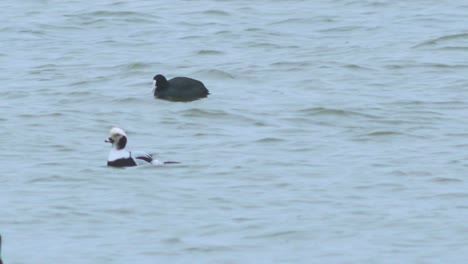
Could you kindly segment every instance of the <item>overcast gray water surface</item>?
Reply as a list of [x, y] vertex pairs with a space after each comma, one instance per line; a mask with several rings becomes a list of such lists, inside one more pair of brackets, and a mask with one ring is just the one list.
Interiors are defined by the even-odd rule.
[[[0, 151], [0, 232], [3, 237], [3, 257], [6, 264], [39, 263], [426, 263], [465, 263], [468, 255], [468, 134], [467, 130], [468, 104], [468, 5], [460, 1], [351, 1], [232, 1], [226, 0], [178, 1], [93, 1], [0, 1]], [[110, 145], [103, 143], [111, 126], [120, 126], [128, 132], [129, 148], [157, 153], [161, 160], [181, 161], [181, 165], [116, 169], [105, 166]], [[171, 77], [186, 76], [202, 80], [212, 93], [208, 98], [188, 103], [174, 103], [152, 98], [152, 77], [158, 73]]]

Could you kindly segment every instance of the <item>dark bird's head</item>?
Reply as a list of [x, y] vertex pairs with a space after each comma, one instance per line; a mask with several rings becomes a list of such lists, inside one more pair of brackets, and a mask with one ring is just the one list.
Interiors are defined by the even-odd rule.
[[110, 131], [109, 134], [109, 138], [104, 141], [107, 142], [112, 143], [112, 147], [118, 150], [124, 149], [127, 143], [127, 139], [125, 131], [117, 127], [113, 127]]
[[167, 88], [168, 84], [169, 84], [167, 80], [163, 75], [159, 74], [157, 75], [155, 75], [153, 79], [154, 92], [163, 90]]

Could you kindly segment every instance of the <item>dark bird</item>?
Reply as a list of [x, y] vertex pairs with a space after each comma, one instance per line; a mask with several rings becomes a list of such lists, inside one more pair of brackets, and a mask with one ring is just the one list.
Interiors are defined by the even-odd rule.
[[209, 93], [208, 89], [205, 86], [202, 82], [191, 78], [183, 77], [176, 77], [168, 80], [162, 75], [159, 74], [153, 77], [154, 87], [154, 96], [158, 98], [173, 101], [191, 101], [207, 97]]

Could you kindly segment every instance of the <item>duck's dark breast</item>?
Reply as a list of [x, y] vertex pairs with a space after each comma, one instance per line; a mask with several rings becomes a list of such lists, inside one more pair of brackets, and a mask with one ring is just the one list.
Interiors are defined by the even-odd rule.
[[121, 158], [123, 159], [118, 159], [113, 161], [109, 161], [107, 162], [107, 166], [118, 167], [128, 167], [135, 166], [137, 165], [133, 159], [131, 158]]

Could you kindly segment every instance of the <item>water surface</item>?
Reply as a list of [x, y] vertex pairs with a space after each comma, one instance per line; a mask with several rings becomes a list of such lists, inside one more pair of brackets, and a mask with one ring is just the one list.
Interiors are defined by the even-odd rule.
[[[466, 72], [468, 68], [468, 34], [465, 26], [468, 5], [442, 2], [414, 1], [281, 1], [150, 1], [126, 2], [111, 0], [95, 2], [42, 0], [0, 3], [3, 13], [0, 28], [0, 112], [1, 150], [0, 187], [0, 230], [3, 237], [3, 257], [6, 263], [409, 263], [464, 263], [468, 253], [467, 216], [468, 186], [464, 177], [468, 168], [466, 123], [468, 100]], [[128, 132], [129, 148], [157, 153], [162, 160], [182, 161], [182, 165], [117, 169], [105, 167], [109, 146], [103, 142], [111, 126], [120, 126]], [[212, 93], [208, 98], [188, 103], [176, 103], [153, 99], [151, 91], [152, 78], [157, 72], [168, 77], [186, 76], [202, 80]]]

